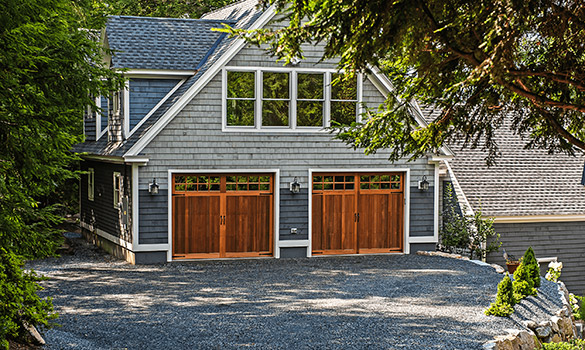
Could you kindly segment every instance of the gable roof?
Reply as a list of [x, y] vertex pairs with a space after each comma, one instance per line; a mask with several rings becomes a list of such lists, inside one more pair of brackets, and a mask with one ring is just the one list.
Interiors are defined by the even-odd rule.
[[181, 19], [125, 16], [110, 16], [107, 21], [106, 32], [109, 46], [114, 52], [111, 63], [112, 68], [152, 69], [171, 70], [196, 70], [200, 63], [223, 33], [210, 30], [214, 28], [221, 28], [223, 23], [234, 25], [235, 21]]
[[473, 210], [481, 210], [483, 215], [496, 217], [585, 215], [585, 188], [580, 183], [585, 157], [581, 155], [573, 157], [563, 154], [550, 154], [544, 149], [525, 149], [526, 140], [514, 133], [510, 127], [510, 122], [506, 121], [496, 134], [495, 139], [502, 155], [493, 166], [488, 168], [485, 162], [486, 152], [479, 149], [462, 148], [461, 144], [451, 146], [455, 156], [449, 163], [458, 182]]
[[[221, 9], [211, 13], [215, 17], [211, 20], [205, 18], [194, 20], [184, 20], [160, 18], [129, 17], [123, 16], [130, 21], [118, 22], [115, 18], [113, 23], [134, 23], [134, 19], [142, 26], [147, 26], [149, 22], [163, 27], [168, 31], [180, 31], [185, 25], [185, 21], [190, 22], [190, 25], [198, 29], [192, 32], [199, 36], [203, 34], [199, 30], [206, 30], [210, 33], [218, 35], [213, 43], [207, 47], [207, 50], [195, 67], [186, 68], [191, 70], [196, 69], [196, 74], [188, 78], [141, 126], [138, 130], [120, 144], [108, 144], [107, 137], [102, 137], [97, 141], [87, 140], [83, 143], [74, 146], [73, 151], [80, 153], [89, 153], [94, 155], [105, 156], [123, 157], [140, 140], [147, 134], [153, 134], [153, 126], [175, 106], [187, 93], [209, 70], [239, 39], [229, 38], [224, 34], [211, 31], [211, 28], [221, 27], [221, 23], [231, 24], [234, 28], [251, 28], [264, 12], [256, 6], [258, 0], [246, 0], [241, 2], [227, 6], [226, 8], [240, 7], [238, 11], [233, 10], [225, 11]], [[159, 39], [156, 43], [158, 47], [157, 52], [168, 50], [167, 42]], [[134, 60], [137, 64], [144, 60], [133, 53], [126, 56], [128, 61]], [[207, 45], [212, 41], [206, 39]], [[107, 37], [111, 48], [110, 37]], [[145, 56], [151, 55], [149, 50]], [[169, 69], [184, 69], [182, 68], [165, 68]], [[162, 69], [157, 67], [148, 69]], [[145, 22], [137, 20], [142, 18]], [[170, 55], [174, 53], [169, 50]], [[123, 32], [128, 31], [124, 28]], [[108, 29], [105, 34], [108, 35]]]

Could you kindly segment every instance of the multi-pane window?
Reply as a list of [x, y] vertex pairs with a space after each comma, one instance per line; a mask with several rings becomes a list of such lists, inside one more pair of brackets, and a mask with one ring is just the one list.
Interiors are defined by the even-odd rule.
[[345, 78], [340, 74], [332, 74], [333, 83], [331, 87], [331, 119], [331, 125], [349, 125], [356, 120], [357, 110], [357, 90], [356, 77], [350, 78]]
[[119, 172], [114, 172], [113, 175], [113, 202], [114, 208], [119, 208], [121, 201], [122, 203], [123, 189], [123, 178]]
[[323, 120], [324, 112], [325, 95], [324, 90], [324, 74], [320, 73], [297, 73], [297, 126], [302, 127], [320, 127], [324, 126]]
[[232, 70], [228, 68], [225, 73], [225, 127], [252, 127], [256, 129], [304, 129], [319, 129], [330, 126], [348, 125], [356, 121], [358, 101], [358, 82], [357, 75], [351, 78], [343, 79], [343, 75], [329, 71], [324, 72], [313, 70], [281, 70], [259, 69], [247, 71], [243, 70]]
[[227, 71], [227, 126], [254, 126], [255, 122], [255, 73], [253, 72]]
[[289, 73], [271, 72], [263, 72], [262, 107], [262, 126], [289, 126], [290, 96], [290, 78]]
[[88, 193], [87, 193], [89, 202], [94, 200], [95, 176], [94, 168], [88, 168], [88, 180], [87, 185], [88, 189]]

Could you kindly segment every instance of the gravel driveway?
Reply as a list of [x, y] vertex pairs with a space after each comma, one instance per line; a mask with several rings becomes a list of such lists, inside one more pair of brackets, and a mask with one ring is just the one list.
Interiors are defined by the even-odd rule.
[[502, 277], [491, 268], [453, 259], [413, 255], [382, 255], [301, 259], [252, 259], [190, 262], [150, 266], [134, 266], [108, 256], [81, 240], [76, 240], [75, 255], [30, 262], [27, 266], [51, 278], [43, 283], [46, 288], [43, 294], [53, 296], [61, 327], [49, 331], [44, 335], [50, 349], [220, 349], [251, 348], [276, 349], [481, 349], [483, 343], [504, 332], [505, 328], [520, 328], [519, 322], [529, 316], [544, 319], [547, 312], [553, 312], [560, 308], [555, 284], [545, 281], [537, 298], [530, 297], [515, 307], [517, 311], [512, 318], [485, 317], [482, 310], [495, 298], [496, 286]]

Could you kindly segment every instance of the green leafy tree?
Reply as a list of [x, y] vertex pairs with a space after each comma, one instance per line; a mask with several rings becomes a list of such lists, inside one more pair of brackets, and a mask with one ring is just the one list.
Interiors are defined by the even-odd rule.
[[[577, 148], [585, 150], [585, 30], [585, 3], [578, 1], [561, 2], [550, 0], [526, 1], [491, 0], [383, 0], [358, 2], [345, 0], [306, 1], [263, 0], [264, 6], [273, 4], [289, 23], [285, 28], [255, 30], [251, 33], [241, 30], [227, 30], [254, 43], [266, 43], [276, 55], [287, 62], [303, 55], [302, 44], [319, 42], [325, 45], [324, 58], [340, 57], [339, 67], [349, 72], [365, 71], [372, 67], [380, 67], [392, 81], [394, 89], [383, 111], [337, 136], [356, 148], [364, 148], [367, 154], [380, 149], [390, 149], [390, 160], [396, 160], [404, 156], [415, 158], [434, 151], [440, 146], [462, 139], [471, 147], [480, 146], [488, 150], [488, 163], [495, 159], [499, 151], [493, 137], [505, 118], [511, 117], [513, 130], [528, 135], [527, 146], [574, 154]], [[420, 128], [411, 115], [407, 102], [416, 100], [439, 111], [436, 118], [426, 127]]]
[[76, 178], [75, 165], [79, 158], [70, 151], [72, 145], [83, 140], [81, 135], [83, 114], [89, 105], [95, 107], [92, 96], [103, 95], [122, 86], [123, 79], [101, 65], [102, 50], [94, 32], [83, 30], [87, 24], [80, 15], [84, 12], [70, 0], [8, 0], [0, 2], [0, 117], [0, 245], [1, 269], [0, 304], [2, 308], [2, 337], [19, 335], [22, 320], [34, 325], [46, 326], [51, 314], [51, 300], [41, 301], [34, 294], [39, 288], [33, 275], [22, 272], [14, 255], [30, 258], [44, 257], [55, 253], [55, 248], [60, 245], [60, 236], [55, 227], [61, 220], [58, 204], [51, 200], [58, 188]]
[[507, 317], [514, 312], [514, 306], [516, 302], [513, 291], [513, 285], [510, 278], [507, 273], [502, 280], [498, 285], [496, 300], [495, 302], [491, 304], [489, 308], [484, 311], [485, 315], [491, 315], [503, 317]]
[[198, 18], [205, 13], [222, 7], [236, 1], [236, 0], [172, 0], [86, 0], [84, 5], [90, 16], [103, 15], [126, 15], [156, 17], [189, 18]]
[[101, 61], [101, 49], [94, 34], [83, 29], [84, 24], [79, 15], [82, 11], [67, 0], [8, 0], [0, 3], [0, 71], [2, 75], [0, 82], [0, 246], [28, 258], [51, 255], [59, 243], [56, 239], [58, 232], [52, 228], [61, 220], [57, 213], [58, 205], [45, 199], [53, 193], [65, 182], [77, 176], [71, 168], [78, 157], [69, 151], [72, 145], [81, 141], [82, 115], [87, 106], [94, 104], [92, 97], [120, 87], [123, 80], [97, 63]]
[[16, 339], [23, 336], [22, 322], [39, 326], [46, 329], [53, 326], [52, 321], [58, 316], [53, 311], [51, 299], [42, 299], [35, 293], [42, 289], [37, 283], [41, 279], [33, 272], [25, 272], [21, 269], [23, 262], [14, 254], [0, 247], [0, 347], [8, 349], [8, 338]]

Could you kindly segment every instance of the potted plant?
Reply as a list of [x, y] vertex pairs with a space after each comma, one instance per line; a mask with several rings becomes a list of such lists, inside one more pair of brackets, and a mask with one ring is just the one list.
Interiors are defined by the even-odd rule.
[[512, 274], [514, 273], [520, 264], [520, 260], [514, 257], [513, 255], [509, 254], [508, 255], [504, 248], [503, 251], [503, 256], [506, 262], [507, 268], [509, 273]]

